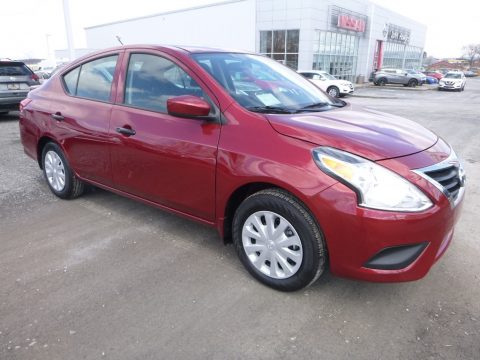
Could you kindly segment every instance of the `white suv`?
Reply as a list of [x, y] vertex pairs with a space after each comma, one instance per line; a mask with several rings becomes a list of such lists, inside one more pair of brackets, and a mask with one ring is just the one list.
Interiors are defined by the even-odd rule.
[[313, 83], [319, 87], [333, 97], [342, 97], [348, 94], [352, 94], [354, 90], [353, 84], [349, 81], [345, 80], [340, 80], [336, 78], [327, 72], [318, 70], [311, 70], [307, 71], [298, 71], [298, 73], [308, 79]]
[[439, 81], [438, 90], [452, 90], [463, 91], [465, 87], [466, 83], [466, 78], [463, 72], [456, 71], [452, 71], [450, 72], [449, 72]]

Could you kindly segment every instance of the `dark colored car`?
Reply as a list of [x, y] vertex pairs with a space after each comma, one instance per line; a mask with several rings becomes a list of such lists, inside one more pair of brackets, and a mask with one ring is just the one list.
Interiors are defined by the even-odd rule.
[[440, 81], [444, 76], [441, 72], [435, 71], [424, 71], [423, 74], [426, 74], [424, 75], [432, 77]]
[[10, 111], [18, 110], [19, 105], [22, 100], [26, 98], [31, 86], [35, 86], [40, 85], [39, 77], [22, 62], [12, 61], [0, 61], [0, 114], [4, 114]]
[[97, 52], [67, 65], [21, 103], [20, 130], [25, 152], [39, 163], [52, 192], [61, 198], [70, 199], [81, 195], [85, 184], [91, 184], [175, 213], [217, 228], [225, 242], [232, 241], [243, 265], [258, 280], [276, 289], [290, 291], [307, 286], [318, 279], [328, 265], [332, 273], [344, 277], [383, 282], [416, 280], [424, 276], [450, 245], [464, 194], [465, 175], [456, 155], [445, 141], [416, 123], [399, 117], [355, 106], [329, 96], [302, 76], [273, 60], [259, 55], [208, 49], [152, 46], [126, 46]]

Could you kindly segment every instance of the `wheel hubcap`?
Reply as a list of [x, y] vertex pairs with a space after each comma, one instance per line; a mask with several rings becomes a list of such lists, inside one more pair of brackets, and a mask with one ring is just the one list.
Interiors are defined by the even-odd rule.
[[297, 232], [291, 224], [283, 217], [273, 212], [267, 211], [260, 211], [254, 213], [248, 217], [243, 226], [242, 233], [242, 241], [243, 247], [248, 258], [255, 268], [264, 274], [272, 278], [279, 279], [284, 279], [293, 276], [299, 269], [301, 265], [303, 257], [303, 247]]
[[57, 191], [62, 191], [65, 186], [65, 169], [63, 163], [61, 159], [56, 152], [52, 151], [48, 151], [45, 156], [44, 165], [46, 176], [49, 183], [52, 188]]
[[334, 97], [338, 96], [337, 95], [337, 91], [335, 89], [331, 89], [329, 92], [329, 96], [330, 95]]

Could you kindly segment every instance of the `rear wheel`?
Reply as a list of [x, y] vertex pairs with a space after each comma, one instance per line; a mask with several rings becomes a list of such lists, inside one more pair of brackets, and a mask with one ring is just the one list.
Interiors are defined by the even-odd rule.
[[82, 195], [84, 188], [84, 183], [74, 175], [61, 149], [57, 144], [51, 142], [46, 144], [42, 152], [42, 164], [44, 175], [51, 191], [57, 196], [64, 199], [72, 199]]
[[233, 221], [233, 240], [238, 255], [245, 268], [258, 280], [262, 283], [278, 290], [287, 291], [292, 291], [300, 289], [309, 285], [319, 278], [325, 267], [326, 252], [323, 237], [314, 219], [303, 205], [291, 195], [283, 191], [275, 189], [268, 189], [256, 193], [244, 200], [236, 211]]
[[411, 87], [416, 87], [418, 85], [418, 81], [415, 79], [411, 79], [410, 81], [409, 79], [408, 86]]
[[387, 79], [385, 78], [380, 78], [377, 82], [379, 86], [385, 86], [387, 83]]

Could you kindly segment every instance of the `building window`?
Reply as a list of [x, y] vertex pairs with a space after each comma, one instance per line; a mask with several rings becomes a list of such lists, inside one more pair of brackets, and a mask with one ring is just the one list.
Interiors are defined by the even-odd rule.
[[423, 50], [422, 48], [391, 42], [384, 42], [384, 49], [382, 67], [387, 68], [403, 68], [410, 69], [419, 68], [421, 65]]
[[356, 73], [359, 40], [358, 36], [341, 33], [325, 31], [317, 31], [314, 43], [312, 68], [316, 70], [321, 70], [326, 71], [331, 74], [340, 79], [345, 79], [351, 81], [355, 81]]
[[299, 30], [275, 30], [271, 31], [260, 31], [260, 53], [276, 60], [288, 66], [293, 69], [297, 70], [298, 66], [299, 38]]

